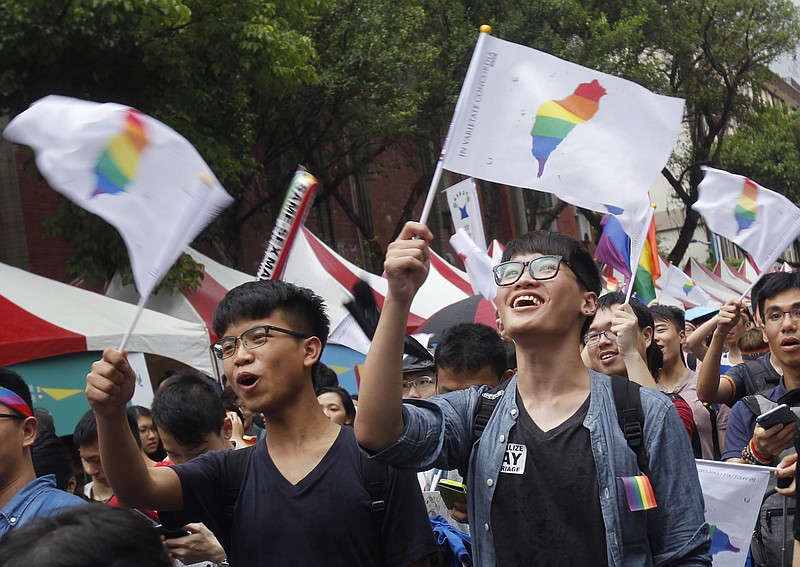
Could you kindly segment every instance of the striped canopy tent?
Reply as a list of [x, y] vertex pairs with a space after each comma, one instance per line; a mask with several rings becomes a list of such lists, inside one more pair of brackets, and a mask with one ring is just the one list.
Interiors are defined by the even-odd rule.
[[[58, 282], [0, 263], [0, 357], [0, 366], [11, 366], [25, 378], [32, 391], [35, 406], [45, 407], [53, 414], [59, 434], [68, 434], [88, 407], [84, 394], [86, 375], [106, 347], [118, 347], [134, 317], [136, 306], [89, 291]], [[139, 377], [134, 398], [134, 402], [147, 406], [152, 398], [148, 370], [149, 363], [160, 364], [174, 360], [210, 375], [212, 368], [208, 334], [201, 322], [191, 322], [150, 310], [145, 310], [127, 344], [129, 359]]]

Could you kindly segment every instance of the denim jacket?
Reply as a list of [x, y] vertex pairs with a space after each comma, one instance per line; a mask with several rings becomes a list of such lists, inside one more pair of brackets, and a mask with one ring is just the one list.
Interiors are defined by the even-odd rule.
[[0, 512], [0, 536], [14, 528], [23, 524], [37, 517], [53, 516], [74, 506], [86, 504], [86, 501], [79, 497], [56, 488], [55, 475], [47, 475], [35, 479], [17, 492]]
[[[589, 431], [598, 478], [601, 511], [605, 523], [608, 560], [610, 566], [669, 565], [711, 565], [709, 528], [704, 519], [704, 503], [690, 443], [672, 403], [664, 396], [653, 390], [640, 388], [640, 395], [645, 418], [644, 435], [650, 470], [650, 478], [658, 507], [648, 511], [629, 512], [621, 477], [639, 474], [636, 457], [629, 446], [619, 425], [609, 377], [590, 370], [591, 396], [588, 412], [583, 424]], [[469, 522], [474, 545], [474, 561], [476, 566], [492, 567], [496, 564], [491, 521], [492, 498], [511, 429], [519, 413], [516, 402], [516, 376], [509, 383], [480, 439], [473, 448], [471, 444], [474, 407], [485, 387], [453, 392], [427, 400], [406, 400], [403, 405], [404, 431], [397, 443], [373, 456], [380, 461], [422, 470], [434, 467], [463, 470], [467, 464]], [[535, 513], [535, 503], [531, 503], [531, 513]]]

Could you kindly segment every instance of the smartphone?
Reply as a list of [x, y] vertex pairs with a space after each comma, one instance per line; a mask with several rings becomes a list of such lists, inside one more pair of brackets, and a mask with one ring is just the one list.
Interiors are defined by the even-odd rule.
[[191, 533], [183, 529], [179, 529], [171, 530], [166, 528], [161, 524], [156, 524], [155, 527], [158, 531], [160, 535], [162, 535], [167, 539], [174, 539], [184, 537]]
[[466, 486], [462, 483], [446, 479], [441, 479], [437, 486], [440, 494], [447, 508], [450, 509], [454, 508], [457, 501], [466, 504]]
[[756, 418], [756, 422], [764, 429], [768, 429], [778, 424], [788, 425], [796, 422], [797, 418], [790, 408], [785, 404], [780, 404], [774, 408], [760, 415]]

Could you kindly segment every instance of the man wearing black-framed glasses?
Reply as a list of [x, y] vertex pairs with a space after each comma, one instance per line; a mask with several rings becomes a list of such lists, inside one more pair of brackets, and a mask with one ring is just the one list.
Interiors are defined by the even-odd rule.
[[26, 523], [37, 517], [52, 516], [72, 507], [85, 504], [81, 498], [56, 488], [55, 475], [48, 475], [37, 479], [30, 452], [36, 436], [38, 423], [32, 412], [32, 401], [29, 388], [20, 375], [5, 366], [0, 368], [0, 535]]

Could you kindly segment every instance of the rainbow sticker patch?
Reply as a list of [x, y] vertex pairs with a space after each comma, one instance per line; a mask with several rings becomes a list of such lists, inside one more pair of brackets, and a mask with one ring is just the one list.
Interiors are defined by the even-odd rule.
[[695, 283], [690, 279], [683, 284], [682, 288], [684, 293], [688, 296], [695, 286]]
[[623, 483], [625, 489], [629, 510], [633, 512], [652, 509], [657, 507], [655, 496], [649, 478], [645, 475], [636, 475], [638, 476], [620, 477]]

